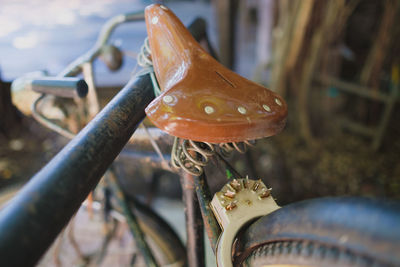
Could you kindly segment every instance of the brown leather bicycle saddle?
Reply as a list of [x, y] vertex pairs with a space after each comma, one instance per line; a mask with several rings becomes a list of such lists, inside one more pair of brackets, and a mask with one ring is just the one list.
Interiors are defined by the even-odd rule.
[[159, 84], [163, 93], [152, 101], [145, 111], [150, 120], [159, 128], [174, 136], [197, 141], [216, 143], [236, 142], [261, 138], [274, 135], [281, 131], [285, 125], [287, 114], [287, 107], [285, 102], [280, 96], [257, 84], [244, 78], [224, 67], [213, 58], [199, 45], [180, 21], [169, 9], [161, 5], [155, 4], [147, 7], [145, 11], [146, 23], [154, 70]]

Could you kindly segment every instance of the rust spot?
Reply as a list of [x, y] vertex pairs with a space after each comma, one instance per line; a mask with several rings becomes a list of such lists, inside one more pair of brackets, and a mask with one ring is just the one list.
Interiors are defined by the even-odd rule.
[[238, 206], [233, 202], [230, 203], [224, 208], [229, 211], [232, 210]]
[[241, 184], [238, 180], [234, 179], [230, 184], [236, 191], [240, 191], [242, 189], [242, 185]]
[[224, 193], [224, 196], [230, 198], [234, 198], [235, 196], [235, 192], [228, 190]]
[[236, 192], [236, 190], [231, 184], [227, 184], [226, 187], [228, 187], [229, 190], [235, 192]]
[[249, 183], [248, 179], [247, 179], [243, 181], [243, 186], [246, 190], [248, 187]]
[[255, 182], [252, 188], [253, 191], [256, 192], [257, 192], [258, 188], [259, 188], [260, 184], [259, 182]]
[[268, 190], [263, 191], [259, 196], [261, 198], [266, 198], [270, 196], [271, 194], [270, 195], [270, 190], [266, 189]]

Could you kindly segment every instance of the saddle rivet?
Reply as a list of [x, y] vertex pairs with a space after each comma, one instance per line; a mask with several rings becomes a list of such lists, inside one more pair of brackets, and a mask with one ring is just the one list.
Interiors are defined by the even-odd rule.
[[211, 114], [215, 112], [215, 109], [213, 107], [209, 106], [205, 106], [204, 110], [207, 114]]
[[239, 106], [237, 110], [238, 110], [238, 112], [242, 114], [246, 114], [247, 112], [247, 111], [244, 107], [240, 106]]
[[168, 9], [166, 6], [162, 5], [160, 5], [161, 8], [165, 10], [169, 10]]
[[282, 102], [277, 98], [275, 98], [276, 105], [277, 104], [280, 106], [282, 106]]
[[167, 104], [169, 104], [173, 102], [173, 97], [169, 95], [167, 95], [163, 97], [163, 101]]
[[153, 25], [154, 24], [157, 24], [158, 21], [158, 17], [154, 16], [156, 17], [153, 17], [151, 21]]
[[264, 104], [263, 103], [263, 107], [267, 112], [271, 112], [271, 109], [268, 105]]

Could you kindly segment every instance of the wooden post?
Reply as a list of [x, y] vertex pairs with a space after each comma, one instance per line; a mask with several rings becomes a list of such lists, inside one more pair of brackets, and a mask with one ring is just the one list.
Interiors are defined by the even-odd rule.
[[236, 0], [214, 0], [213, 2], [216, 12], [216, 18], [218, 26], [219, 51], [220, 61], [222, 64], [229, 68], [233, 68], [234, 64], [235, 38], [235, 24], [236, 12], [238, 1]]
[[12, 103], [11, 98], [11, 92], [10, 85], [3, 82], [0, 76], [0, 135], [4, 135], [7, 139], [11, 135], [13, 131], [21, 122], [21, 117], [18, 112], [16, 108]]

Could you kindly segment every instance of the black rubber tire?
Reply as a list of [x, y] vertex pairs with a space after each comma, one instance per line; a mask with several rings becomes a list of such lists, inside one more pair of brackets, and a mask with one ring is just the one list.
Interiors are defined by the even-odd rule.
[[284, 265], [307, 266], [338, 266], [347, 267], [354, 266], [358, 267], [365, 266], [395, 266], [379, 261], [377, 261], [369, 257], [355, 253], [345, 248], [330, 246], [313, 241], [300, 240], [302, 241], [280, 241], [267, 243], [252, 251], [250, 255], [245, 261], [243, 265], [246, 266], [269, 266]]
[[165, 261], [158, 263], [162, 265], [183, 266], [187, 266], [186, 259], [186, 249], [182, 242], [176, 233], [167, 222], [151, 209], [134, 198], [130, 196], [127, 196], [128, 203], [132, 208], [138, 219], [139, 224], [147, 238], [153, 239], [154, 244], [162, 255]]
[[242, 231], [236, 243], [235, 266], [271, 266], [282, 265], [315, 266], [400, 266], [400, 203], [362, 198], [345, 197], [341, 198], [328, 198], [309, 200], [289, 205], [259, 219]]

